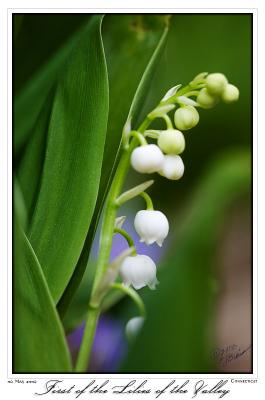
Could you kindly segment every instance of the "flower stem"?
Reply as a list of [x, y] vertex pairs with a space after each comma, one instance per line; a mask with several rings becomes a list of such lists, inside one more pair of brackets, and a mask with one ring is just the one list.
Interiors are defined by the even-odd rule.
[[114, 233], [117, 233], [123, 236], [126, 240], [130, 248], [131, 247], [135, 247], [134, 242], [130, 235], [123, 229], [119, 228], [115, 228], [114, 231]]
[[[108, 266], [114, 231], [116, 214], [118, 207], [116, 200], [120, 194], [123, 184], [129, 168], [131, 153], [137, 145], [139, 138], [133, 138], [128, 147], [123, 149], [123, 152], [119, 163], [106, 201], [106, 205], [103, 214], [103, 219], [99, 247], [98, 261], [90, 301], [94, 296], [103, 277], [106, 272]], [[85, 372], [88, 366], [97, 323], [101, 310], [100, 305], [91, 307], [93, 306], [89, 302], [88, 310], [88, 314], [83, 337], [78, 356], [75, 370], [78, 372]], [[152, 119], [147, 116], [137, 130], [142, 135], [152, 121]], [[190, 86], [188, 85], [177, 93], [177, 97], [191, 90]], [[162, 104], [172, 103], [173, 97]]]
[[88, 362], [91, 352], [92, 345], [97, 324], [98, 319], [100, 314], [100, 309], [98, 308], [93, 308], [89, 306], [87, 319], [84, 332], [80, 349], [78, 356], [77, 362], [75, 368], [75, 372], [86, 372], [88, 366]]
[[165, 120], [167, 127], [167, 129], [173, 129], [173, 126], [170, 118], [166, 113], [163, 117], [164, 121]]
[[135, 290], [122, 284], [117, 282], [118, 283], [113, 283], [111, 286], [112, 289], [117, 289], [119, 290], [130, 297], [134, 302], [138, 308], [139, 312], [142, 317], [145, 317], [146, 315], [145, 306], [141, 298]]
[[191, 96], [196, 95], [195, 93], [197, 90], [205, 87], [205, 83], [201, 83], [194, 86], [192, 86], [189, 84], [181, 89], [174, 95], [169, 98], [165, 101], [162, 102], [163, 105], [168, 104], [176, 103], [178, 98], [179, 97], [184, 95], [187, 96]]
[[147, 194], [148, 193], [143, 192], [139, 195], [142, 197], [143, 197], [146, 203], [146, 209], [149, 210], [154, 210], [154, 209], [151, 197]]
[[[106, 205], [103, 214], [102, 228], [100, 238], [98, 260], [95, 277], [92, 289], [91, 297], [92, 299], [97, 290], [99, 284], [106, 271], [109, 263], [109, 259], [112, 243], [115, 226], [115, 220], [118, 207], [116, 200], [120, 193], [124, 182], [125, 177], [128, 171], [130, 160], [130, 156], [138, 141], [134, 138], [127, 149], [124, 149], [119, 163], [106, 201]], [[100, 313], [100, 306], [92, 308], [89, 303], [88, 317], [86, 322], [85, 329], [77, 360], [76, 367], [76, 372], [85, 372], [88, 366], [97, 323]], [[143, 133], [152, 121], [147, 117], [139, 127], [138, 132]]]
[[145, 138], [142, 133], [141, 133], [137, 131], [131, 131], [130, 136], [132, 136], [136, 138], [141, 146], [146, 145], [148, 144]]

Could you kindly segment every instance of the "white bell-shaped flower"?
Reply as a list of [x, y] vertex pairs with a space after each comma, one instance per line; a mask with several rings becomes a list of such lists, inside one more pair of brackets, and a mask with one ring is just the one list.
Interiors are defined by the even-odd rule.
[[120, 267], [120, 274], [123, 281], [124, 285], [128, 286], [132, 285], [136, 289], [140, 289], [147, 285], [150, 289], [154, 289], [158, 283], [156, 276], [156, 266], [153, 260], [149, 257], [145, 255], [138, 255], [134, 256], [129, 256], [124, 259]]
[[126, 325], [125, 330], [126, 335], [129, 341], [133, 341], [141, 329], [144, 323], [144, 317], [138, 316], [139, 317], [134, 317], [129, 320]]
[[135, 148], [132, 153], [131, 158], [131, 164], [133, 168], [137, 171], [141, 173], [153, 173], [158, 171], [162, 167], [164, 156], [162, 152], [158, 146], [154, 144], [148, 144], [150, 145], [145, 145]]
[[159, 174], [171, 180], [177, 180], [181, 178], [183, 176], [184, 172], [184, 165], [182, 160], [180, 156], [176, 155], [167, 155], [165, 156], [164, 157], [164, 162]]
[[134, 226], [136, 231], [140, 237], [140, 241], [145, 243], [149, 245], [155, 242], [161, 247], [165, 238], [168, 234], [169, 230], [169, 225], [168, 221], [166, 217], [162, 212], [153, 210], [140, 210], [136, 215], [134, 221]]

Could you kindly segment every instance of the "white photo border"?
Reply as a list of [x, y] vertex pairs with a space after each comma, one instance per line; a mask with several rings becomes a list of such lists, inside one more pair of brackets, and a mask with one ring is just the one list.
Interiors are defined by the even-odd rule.
[[[32, 8], [6, 8], [7, 52], [6, 80], [7, 88], [7, 135], [6, 139], [7, 159], [7, 235], [7, 271], [6, 275], [7, 289], [3, 291], [7, 299], [7, 331], [3, 336], [7, 343], [5, 355], [2, 359], [6, 360], [5, 375], [6, 380], [23, 379], [42, 380], [57, 379], [70, 381], [94, 379], [100, 382], [108, 379], [119, 382], [135, 379], [140, 381], [144, 378], [149, 381], [156, 380], [196, 380], [200, 379], [211, 380], [232, 380], [259, 380], [258, 339], [258, 243], [258, 148], [258, 25], [258, 8], [174, 8], [170, 7], [164, 8], [138, 8], [98, 8], [94, 7], [84, 8]], [[72, 373], [62, 374], [22, 374], [12, 373], [12, 250], [12, 71], [12, 15], [18, 13], [131, 13], [170, 13], [174, 14], [181, 13], [203, 13], [252, 14], [253, 18], [253, 87], [253, 149], [253, 183], [253, 236], [252, 240], [253, 252], [252, 264], [253, 268], [253, 288], [252, 331], [253, 373], [215, 373], [187, 374], [175, 373], [163, 374], [155, 373], [139, 374], [135, 373], [123, 374], [108, 374], [104, 373], [96, 374], [76, 374]]]

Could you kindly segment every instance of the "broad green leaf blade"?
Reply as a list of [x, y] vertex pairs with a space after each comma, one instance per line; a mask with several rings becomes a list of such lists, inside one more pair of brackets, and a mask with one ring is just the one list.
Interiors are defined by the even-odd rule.
[[17, 179], [16, 177], [14, 180], [13, 187], [13, 191], [15, 200], [14, 209], [15, 207], [15, 212], [18, 217], [20, 221], [20, 223], [24, 231], [26, 230], [28, 223], [27, 212], [25, 204], [24, 197]]
[[[66, 43], [71, 41], [71, 39], [89, 20], [94, 14], [66, 14], [56, 13], [42, 14], [43, 13], [34, 14], [26, 13], [22, 15], [23, 20], [22, 24], [13, 46], [15, 62], [20, 67], [15, 70], [13, 86], [15, 95], [21, 91], [30, 80], [34, 79], [36, 73], [43, 65], [47, 66], [53, 57], [56, 57]], [[14, 30], [20, 19], [21, 15], [17, 14], [13, 15], [13, 24]]]
[[54, 94], [53, 90], [48, 97], [42, 110], [32, 130], [31, 135], [17, 169], [17, 175], [21, 189], [23, 193], [29, 222], [30, 222], [33, 214], [40, 187], [47, 142], [47, 133], [48, 131]]
[[74, 273], [65, 293], [59, 305], [60, 315], [64, 314], [83, 276], [88, 260], [90, 250], [99, 219], [106, 195], [115, 171], [115, 159], [118, 160], [118, 152], [123, 126], [129, 116], [134, 116], [134, 124], [138, 123], [140, 111], [151, 84], [153, 74], [162, 54], [168, 31], [168, 18], [164, 16], [124, 15], [109, 15], [104, 19], [103, 28], [103, 36], [109, 73], [110, 95], [110, 108], [107, 134], [99, 193], [94, 214], [82, 253]]
[[42, 267], [54, 300], [58, 301], [66, 287], [81, 253], [93, 214], [98, 192], [103, 155], [105, 140], [108, 111], [108, 86], [106, 66], [101, 36], [101, 16], [94, 16], [87, 25], [86, 29], [70, 55], [64, 67], [57, 85], [54, 99], [48, 133], [47, 146], [40, 190], [29, 234], [30, 240]]
[[156, 292], [144, 291], [144, 298], [147, 308], [147, 319], [145, 325], [131, 349], [121, 371], [126, 372], [203, 372], [210, 371], [212, 366], [211, 351], [214, 347], [214, 338], [209, 336], [209, 323], [212, 316], [215, 293], [213, 283], [216, 282], [214, 267], [214, 257], [218, 235], [225, 219], [227, 208], [233, 202], [250, 191], [251, 165], [249, 154], [245, 152], [234, 153], [220, 158], [206, 175], [194, 195], [182, 227], [178, 232], [178, 239], [167, 260], [159, 270], [158, 277], [160, 284]]
[[[85, 270], [83, 278], [77, 291], [76, 292], [66, 313], [63, 317], [63, 325], [66, 332], [69, 333], [81, 324], [85, 319], [87, 315], [90, 293], [92, 289], [94, 273], [96, 269], [96, 262], [89, 260]], [[60, 301], [58, 306], [62, 303]], [[56, 307], [59, 308], [60, 313], [60, 307]]]
[[[70, 39], [59, 48], [54, 57], [52, 57], [38, 70], [34, 74], [32, 78], [28, 81], [15, 98], [14, 105], [14, 125], [15, 129], [14, 142], [14, 155], [17, 157], [30, 136], [30, 135], [43, 106], [46, 102], [50, 91], [60, 74], [64, 64], [80, 38], [85, 32], [87, 28], [85, 26], [75, 33], [74, 33]], [[24, 25], [27, 21], [24, 17]]]
[[15, 221], [14, 228], [14, 294], [14, 322], [13, 326], [14, 342], [14, 359], [13, 372], [18, 373], [27, 373], [32, 372], [36, 373], [47, 372], [67, 372], [71, 371], [71, 367], [70, 354], [68, 350], [62, 326], [47, 285], [41, 268], [30, 244], [17, 221]]

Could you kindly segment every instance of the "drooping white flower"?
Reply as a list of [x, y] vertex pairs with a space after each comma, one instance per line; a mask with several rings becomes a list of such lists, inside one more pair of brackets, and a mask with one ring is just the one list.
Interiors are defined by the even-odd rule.
[[169, 230], [169, 225], [168, 221], [166, 217], [162, 212], [153, 210], [140, 210], [136, 215], [134, 221], [134, 226], [136, 231], [140, 237], [140, 241], [145, 243], [149, 245], [155, 242], [161, 247], [165, 238], [168, 234]]
[[129, 256], [124, 259], [120, 267], [120, 274], [123, 281], [124, 285], [128, 286], [132, 285], [136, 289], [140, 289], [147, 285], [148, 285], [150, 289], [154, 289], [158, 283], [156, 276], [156, 266], [153, 260], [149, 257], [145, 255], [137, 255], [135, 256]]
[[158, 138], [158, 145], [163, 152], [167, 154], [179, 154], [183, 152], [185, 148], [185, 139], [183, 134], [181, 131], [174, 129], [167, 129], [169, 130], [161, 131]]
[[161, 167], [163, 163], [164, 157], [163, 153], [157, 145], [153, 144], [146, 145], [140, 146], [134, 149], [131, 156], [131, 164], [133, 168], [137, 171], [141, 173], [150, 173], [157, 172]]
[[235, 86], [231, 84], [227, 84], [229, 85], [226, 85], [222, 94], [222, 100], [226, 103], [231, 103], [237, 101], [239, 97], [239, 89]]
[[144, 317], [140, 317], [134, 317], [129, 320], [126, 325], [125, 330], [126, 335], [128, 339], [128, 340], [132, 341], [137, 335], [141, 329], [144, 323]]
[[183, 176], [184, 172], [184, 165], [182, 160], [180, 156], [176, 155], [165, 155], [164, 158], [163, 166], [159, 172], [159, 174], [171, 180], [177, 180], [181, 178]]

